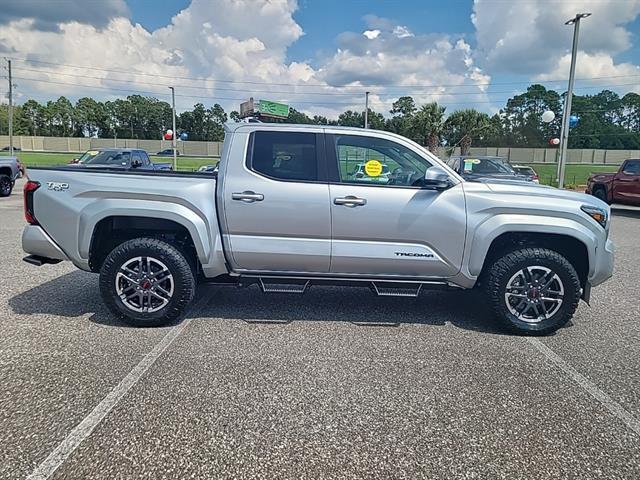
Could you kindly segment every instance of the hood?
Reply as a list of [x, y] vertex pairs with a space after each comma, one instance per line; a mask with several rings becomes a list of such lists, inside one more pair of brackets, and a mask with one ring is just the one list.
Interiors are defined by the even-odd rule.
[[616, 172], [603, 172], [599, 173], [594, 173], [589, 176], [589, 180], [601, 180], [613, 178], [616, 174]]
[[546, 200], [553, 199], [564, 200], [568, 200], [607, 209], [609, 208], [607, 204], [593, 196], [582, 193], [569, 190], [560, 189], [546, 185], [542, 185], [531, 182], [511, 181], [512, 182], [502, 181], [492, 181], [483, 182], [489, 189], [497, 193], [512, 195], [520, 195], [528, 197], [540, 197]]

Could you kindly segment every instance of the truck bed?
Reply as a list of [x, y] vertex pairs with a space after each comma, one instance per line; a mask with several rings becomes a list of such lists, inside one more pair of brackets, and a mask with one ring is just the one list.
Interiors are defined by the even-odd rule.
[[108, 217], [120, 216], [133, 217], [133, 219], [160, 218], [181, 225], [190, 233], [203, 268], [220, 268], [222, 255], [221, 246], [217, 260], [213, 250], [220, 243], [215, 201], [216, 179], [213, 175], [162, 171], [121, 171], [106, 169], [79, 169], [71, 167], [33, 168], [28, 171], [29, 180], [40, 184], [33, 197], [33, 208], [39, 227], [58, 246], [63, 246], [64, 254], [79, 268], [90, 271], [89, 253], [97, 225]]

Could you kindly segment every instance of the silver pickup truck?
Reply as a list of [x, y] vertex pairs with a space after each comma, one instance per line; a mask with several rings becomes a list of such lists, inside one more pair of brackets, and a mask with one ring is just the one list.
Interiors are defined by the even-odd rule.
[[265, 292], [301, 293], [314, 284], [365, 285], [381, 296], [417, 297], [423, 288], [481, 288], [496, 317], [514, 331], [527, 334], [546, 334], [559, 328], [573, 316], [581, 297], [588, 301], [591, 288], [610, 278], [613, 268], [613, 243], [608, 239], [610, 208], [595, 197], [522, 182], [482, 183], [467, 182], [418, 144], [392, 133], [352, 128], [244, 123], [227, 126], [218, 175], [130, 171], [117, 172], [69, 168], [31, 169], [25, 191], [26, 226], [22, 238], [27, 262], [37, 265], [68, 260], [82, 270], [99, 273], [101, 295], [112, 312], [137, 326], [157, 326], [177, 320], [192, 300], [197, 282], [256, 284]]

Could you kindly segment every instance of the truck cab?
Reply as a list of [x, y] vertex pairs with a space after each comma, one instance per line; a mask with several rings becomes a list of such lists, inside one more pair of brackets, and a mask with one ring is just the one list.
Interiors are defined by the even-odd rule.
[[604, 201], [609, 204], [614, 203], [619, 203], [633, 205], [640, 205], [640, 159], [627, 159], [621, 165], [617, 173], [605, 173], [593, 174], [588, 178], [586, 192]]

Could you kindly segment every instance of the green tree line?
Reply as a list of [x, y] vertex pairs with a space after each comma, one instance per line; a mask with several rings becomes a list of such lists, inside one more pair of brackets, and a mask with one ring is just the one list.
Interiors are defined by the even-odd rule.
[[[368, 113], [369, 128], [391, 131], [412, 139], [434, 151], [438, 146], [461, 146], [463, 153], [473, 146], [546, 147], [551, 138], [559, 137], [563, 100], [562, 94], [535, 83], [526, 92], [508, 99], [505, 106], [497, 113], [491, 115], [472, 109], [463, 109], [450, 112], [436, 101], [419, 106], [411, 96], [402, 96], [395, 101], [387, 116], [370, 109]], [[122, 138], [158, 139], [172, 123], [170, 104], [149, 96], [132, 95], [124, 99], [101, 102], [87, 97], [79, 99], [74, 105], [65, 97], [43, 104], [31, 99], [16, 107], [14, 113], [14, 134], [19, 135], [115, 137]], [[640, 149], [640, 95], [632, 92], [622, 96], [608, 89], [592, 95], [574, 96], [572, 113], [580, 118], [578, 125], [571, 130], [569, 148]], [[229, 119], [238, 121], [238, 111], [232, 111], [228, 115], [218, 103], [207, 109], [202, 103], [198, 103], [190, 110], [182, 112], [176, 118], [178, 131], [188, 132], [190, 140], [221, 141], [224, 135], [223, 124]], [[295, 123], [338, 125], [362, 127], [364, 123], [364, 111], [347, 110], [333, 120], [319, 115], [310, 116], [291, 107], [289, 117], [282, 121]], [[6, 104], [0, 107], [0, 134], [8, 134], [8, 114]], [[541, 122], [542, 112], [552, 110], [557, 116], [550, 124]]]

